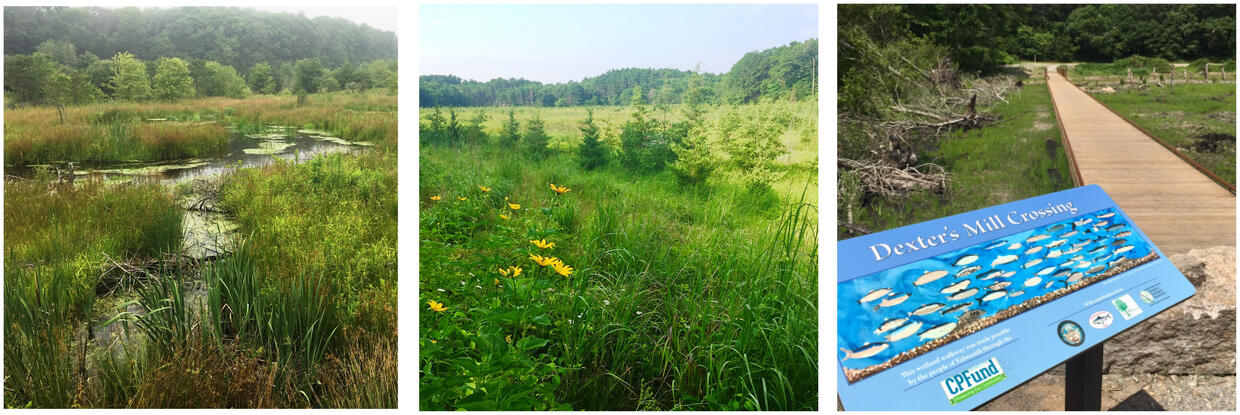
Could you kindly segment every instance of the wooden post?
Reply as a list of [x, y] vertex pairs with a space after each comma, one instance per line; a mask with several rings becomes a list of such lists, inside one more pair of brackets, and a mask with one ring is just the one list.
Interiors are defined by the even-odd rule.
[[1129, 83], [1133, 82], [1133, 75], [1130, 67], [1128, 68], [1127, 69], [1127, 80]]
[[1169, 92], [1173, 93], [1174, 91], [1174, 70], [1172, 69], [1169, 73]]

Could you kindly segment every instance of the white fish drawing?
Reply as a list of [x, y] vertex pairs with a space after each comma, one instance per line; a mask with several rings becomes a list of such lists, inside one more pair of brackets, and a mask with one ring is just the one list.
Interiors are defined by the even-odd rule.
[[1080, 226], [1085, 225], [1089, 223], [1094, 219], [1092, 218], [1084, 218], [1075, 222], [1074, 221], [1074, 225], [1079, 227]]
[[1129, 251], [1135, 248], [1133, 245], [1128, 245], [1117, 249], [1114, 252], [1114, 254], [1121, 254]]
[[1076, 230], [1072, 230], [1072, 231], [1066, 233], [1060, 236], [1064, 238], [1069, 238], [1078, 234], [1080, 232]]
[[980, 277], [979, 280], [989, 280], [1003, 275], [1005, 273], [1002, 271], [997, 270], [986, 274]]
[[1016, 271], [1006, 271], [1002, 276], [1003, 278], [1007, 278], [1012, 276], [1016, 274]]
[[1022, 295], [1026, 293], [1025, 292], [1024, 290], [1022, 290], [1018, 291], [1012, 292], [1007, 295], [1010, 297], [1017, 297]]
[[970, 285], [971, 280], [966, 279], [950, 285], [940, 290], [940, 293], [946, 294], [950, 294], [958, 292], [964, 289]]
[[1062, 268], [1051, 277], [1061, 277], [1069, 275], [1071, 273], [1071, 269], [1069, 268]]
[[1113, 216], [1114, 216], [1115, 213], [1113, 212], [1109, 212], [1102, 214], [1098, 215], [1098, 218], [1103, 219], [1109, 218]]
[[1047, 234], [1042, 234], [1040, 235], [1033, 236], [1031, 237], [1026, 239], [1025, 242], [1030, 243], [1031, 243], [1047, 239], [1051, 237], [1051, 235]]
[[1080, 280], [1084, 277], [1084, 274], [1080, 272], [1076, 272], [1071, 274], [1067, 280], [1067, 282], [1072, 283], [1076, 282]]
[[948, 298], [951, 300], [957, 300], [970, 297], [978, 292], [978, 288], [969, 288], [969, 289], [953, 294]]
[[970, 264], [976, 261], [980, 256], [973, 254], [969, 254], [958, 258], [954, 264], [954, 266], [961, 266]]
[[1041, 282], [1043, 280], [1039, 277], [1035, 276], [1024, 281], [1024, 286], [1028, 287], [1032, 287], [1035, 286]]
[[1020, 249], [1022, 246], [1022, 244], [1018, 243], [1014, 243], [1010, 245], [1009, 245], [1007, 249], [1012, 250]]
[[1046, 256], [1048, 258], [1057, 258], [1063, 255], [1063, 251], [1056, 249], [1058, 250], [1053, 250], [1049, 252]]
[[1083, 260], [1081, 261], [1074, 266], [1077, 268], [1088, 268], [1092, 263], [1093, 262], [1087, 260]]
[[922, 324], [921, 322], [913, 322], [897, 329], [887, 336], [887, 341], [892, 342], [897, 341], [910, 336], [915, 333], [921, 328]]
[[892, 290], [889, 288], [880, 288], [871, 291], [864, 296], [859, 301], [859, 303], [866, 303], [880, 298], [890, 292]]
[[1043, 249], [1043, 246], [1035, 246], [1033, 247], [1028, 249], [1023, 253], [1026, 255], [1032, 254], [1037, 252]]
[[1051, 267], [1046, 267], [1036, 273], [1037, 275], [1042, 276], [1049, 274], [1055, 271], [1058, 268], [1055, 266], [1049, 266]]
[[1011, 285], [1011, 281], [1001, 281], [1003, 282], [998, 282], [991, 285], [987, 287], [987, 289], [992, 290], [996, 290], [1005, 288], [1010, 285]]
[[1125, 227], [1125, 225], [1123, 224], [1115, 224], [1106, 228], [1106, 231], [1111, 232], [1112, 232], [1116, 231]]
[[1133, 233], [1130, 231], [1124, 231], [1116, 234], [1115, 237], [1120, 238], [1122, 238], [1130, 236]]
[[947, 275], [949, 271], [943, 270], [935, 270], [933, 271], [927, 271], [916, 280], [913, 284], [917, 286], [923, 285], [932, 282], [941, 278]]
[[918, 308], [910, 314], [918, 316], [929, 314], [939, 310], [945, 306], [944, 304], [940, 303], [932, 303], [930, 304], [924, 305]]
[[983, 296], [981, 300], [982, 302], [986, 302], [996, 300], [1007, 296], [1007, 292], [1000, 290], [998, 291], [992, 291]]
[[1086, 271], [1086, 273], [1090, 274], [1094, 274], [1103, 271], [1106, 267], [1103, 265], [1098, 265]]
[[1017, 255], [1003, 255], [999, 256], [993, 260], [991, 265], [992, 267], [1009, 263], [1016, 261], [1020, 257]]
[[854, 351], [850, 351], [841, 347], [840, 350], [844, 352], [845, 356], [841, 361], [852, 359], [862, 359], [874, 356], [886, 349], [889, 345], [886, 343], [880, 343], [870, 344], [869, 343]]
[[961, 270], [954, 275], [958, 278], [966, 276], [978, 271], [983, 267], [979, 266], [970, 266]]
[[957, 322], [948, 322], [931, 328], [920, 334], [919, 337], [923, 340], [928, 340], [940, 338], [950, 333], [957, 326]]
[[1045, 284], [1044, 289], [1047, 289], [1051, 287], [1055, 281], [1053, 280], [1049, 281]]
[[939, 314], [946, 315], [965, 310], [971, 307], [975, 303], [971, 302], [966, 302], [958, 304], [948, 308]]
[[1047, 231], [1053, 233], [1063, 229], [1068, 225], [1060, 223], [1062, 224], [1057, 224], [1049, 228]]
[[897, 305], [905, 301], [910, 297], [910, 293], [907, 293], [893, 297], [884, 299], [883, 299], [877, 307], [888, 307]]
[[1067, 239], [1060, 239], [1052, 242], [1048, 244], [1047, 243], [1047, 247], [1052, 248], [1058, 247], [1063, 245], [1067, 243]]
[[1000, 240], [985, 248], [987, 250], [989, 250], [1001, 247], [1005, 245], [1006, 245], [1006, 241]]
[[901, 318], [895, 318], [889, 319], [883, 322], [873, 333], [877, 335], [890, 330], [901, 325], [909, 319], [906, 316]]
[[1038, 264], [1042, 263], [1044, 261], [1041, 259], [1033, 259], [1033, 260], [1026, 262], [1023, 266], [1022, 264], [1022, 268], [1029, 268]]

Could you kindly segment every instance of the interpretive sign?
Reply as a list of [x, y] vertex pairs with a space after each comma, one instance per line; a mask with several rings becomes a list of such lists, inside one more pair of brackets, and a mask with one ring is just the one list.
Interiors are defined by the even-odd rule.
[[975, 408], [1053, 367], [1195, 294], [1193, 286], [1098, 186], [1090, 185], [838, 242], [838, 393], [846, 410], [965, 410]]

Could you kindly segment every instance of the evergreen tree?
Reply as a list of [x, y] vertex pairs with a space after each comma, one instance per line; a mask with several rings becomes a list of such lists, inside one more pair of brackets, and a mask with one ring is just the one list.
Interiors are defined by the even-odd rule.
[[510, 147], [515, 147], [521, 138], [519, 130], [520, 124], [515, 118], [514, 112], [511, 108], [508, 113], [508, 119], [503, 125], [500, 137], [501, 144]]
[[535, 157], [539, 158], [548, 154], [548, 145], [550, 138], [545, 132], [544, 123], [536, 114], [535, 117], [526, 123], [526, 132], [523, 134], [522, 139], [528, 152]]
[[583, 140], [578, 149], [581, 165], [584, 169], [589, 170], [605, 165], [607, 161], [608, 150], [600, 138], [599, 128], [594, 124], [593, 113], [592, 109], [587, 109], [587, 119], [582, 121], [579, 127], [582, 133]]

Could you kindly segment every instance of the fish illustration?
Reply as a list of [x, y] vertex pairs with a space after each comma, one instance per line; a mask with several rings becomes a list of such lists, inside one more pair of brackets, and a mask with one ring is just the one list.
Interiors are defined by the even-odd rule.
[[1010, 245], [1009, 245], [1007, 249], [1012, 250], [1020, 249], [1022, 246], [1022, 244], [1018, 243], [1014, 243]]
[[1128, 245], [1122, 247], [1115, 250], [1114, 253], [1118, 255], [1131, 250], [1134, 249], [1134, 245]]
[[961, 266], [970, 264], [976, 261], [980, 256], [973, 254], [969, 254], [961, 257], [957, 259], [953, 265], [956, 266]]
[[966, 310], [971, 307], [974, 303], [970, 301], [955, 305], [944, 310], [939, 314], [946, 315], [961, 311]]
[[1051, 250], [1046, 256], [1046, 258], [1057, 258], [1064, 254], [1064, 252], [1060, 250], [1056, 249], [1057, 250]]
[[1102, 271], [1106, 269], [1106, 266], [1102, 265], [1098, 265], [1086, 271], [1086, 273], [1090, 274], [1094, 274]]
[[1107, 233], [1108, 232], [1112, 232], [1116, 231], [1125, 227], [1126, 225], [1117, 223], [1106, 228]]
[[[1081, 247], [1072, 247], [1074, 248], [1065, 251], [1064, 253], [1067, 254], [1073, 254], [1080, 251], [1083, 248]], [[1088, 244], [1088, 242], [1085, 243]]]
[[1105, 246], [1102, 246], [1089, 250], [1087, 253], [1091, 255], [1099, 253], [1106, 250], [1108, 248]]
[[880, 303], [877, 307], [888, 307], [897, 305], [905, 301], [910, 297], [910, 293], [904, 293], [904, 294], [884, 299]]
[[1018, 291], [1012, 292], [1007, 295], [1010, 297], [1017, 297], [1022, 295], [1026, 293], [1025, 292], [1024, 290], [1022, 290]]
[[957, 327], [957, 322], [950, 322], [942, 324], [930, 328], [920, 334], [919, 337], [923, 340], [930, 340], [942, 337], [948, 334]]
[[1092, 263], [1091, 261], [1083, 260], [1082, 260], [1074, 267], [1079, 268], [1088, 268]]
[[882, 342], [873, 344], [867, 343], [860, 348], [854, 351], [850, 351], [841, 347], [840, 350], [844, 352], [845, 356], [841, 361], [852, 359], [862, 359], [874, 356], [889, 347], [888, 343], [883, 343]]
[[1043, 280], [1039, 277], [1035, 276], [1024, 281], [1024, 286], [1028, 287], [1032, 287], [1035, 286], [1041, 282]]
[[1052, 248], [1058, 247], [1063, 245], [1067, 243], [1067, 239], [1060, 239], [1052, 242], [1048, 244], [1047, 243], [1047, 247]]
[[1005, 272], [998, 270], [991, 272], [984, 275], [979, 278], [979, 280], [989, 280], [998, 277], [1002, 276]]
[[1027, 255], [1035, 253], [1043, 249], [1043, 246], [1035, 246], [1031, 248], [1030, 248], [1023, 253]]
[[971, 282], [971, 280], [966, 279], [950, 285], [940, 290], [940, 293], [946, 294], [950, 294], [958, 292], [966, 288]]
[[858, 301], [861, 303], [866, 303], [877, 299], [891, 292], [891, 288], [880, 288], [871, 291]]
[[1007, 292], [1002, 290], [992, 291], [983, 296], [981, 300], [982, 302], [986, 302], [996, 300], [1007, 296]]
[[1108, 213], [1101, 214], [1097, 216], [1098, 218], [1103, 219], [1109, 218], [1113, 216], [1114, 216], [1115, 213], [1113, 212], [1106, 212]]
[[958, 300], [970, 297], [976, 294], [980, 290], [977, 288], [969, 288], [969, 289], [962, 291], [956, 293], [949, 296], [949, 300]]
[[1040, 235], [1033, 236], [1031, 237], [1026, 239], [1025, 242], [1030, 243], [1031, 243], [1047, 239], [1051, 237], [1051, 235], [1047, 234], [1042, 234]]
[[1116, 234], [1115, 237], [1120, 238], [1122, 238], [1130, 236], [1133, 233], [1130, 231], [1124, 231]]
[[992, 290], [996, 290], [1005, 288], [1010, 285], [1011, 285], [1011, 281], [1001, 281], [1003, 282], [998, 282], [991, 285], [987, 287], [987, 289]]
[[1046, 267], [1036, 273], [1036, 275], [1043, 276], [1049, 274], [1053, 272], [1057, 269], [1057, 266], [1049, 266], [1051, 267]]
[[1048, 289], [1052, 286], [1055, 281], [1053, 280], [1049, 281], [1045, 284], [1044, 289]]
[[1072, 274], [1071, 274], [1067, 280], [1067, 282], [1072, 283], [1076, 282], [1080, 280], [1084, 277], [1084, 274], [1080, 272], [1076, 272]]
[[873, 333], [877, 335], [890, 330], [901, 325], [905, 322], [909, 320], [906, 316], [901, 318], [891, 318], [884, 321]]
[[1077, 255], [1069, 259], [1070, 260], [1065, 263], [1069, 263], [1079, 261], [1085, 258], [1085, 257], [1081, 255]]
[[1016, 274], [1016, 271], [1006, 271], [1002, 276], [1003, 278], [1007, 278], [1012, 276]]
[[1094, 218], [1084, 218], [1075, 222], [1074, 221], [1074, 225], [1079, 227], [1087, 224], [1094, 220], [1092, 219]]
[[954, 275], [958, 278], [966, 276], [978, 271], [983, 267], [980, 266], [970, 266], [961, 270]]
[[921, 316], [932, 313], [939, 310], [946, 305], [942, 303], [932, 303], [930, 304], [924, 305], [918, 308], [911, 313], [911, 315]]
[[1127, 242], [1127, 241], [1128, 240], [1120, 238], [1122, 239], [1117, 239], [1112, 242], [1111, 244], [1114, 245], [1122, 245]]
[[993, 260], [991, 265], [992, 267], [1009, 263], [1016, 261], [1020, 257], [1017, 255], [1003, 255], [999, 256]]
[[1067, 227], [1067, 225], [1062, 223], [1053, 226], [1048, 229], [1048, 232], [1057, 232]]
[[1060, 268], [1058, 272], [1051, 276], [1054, 277], [1061, 277], [1069, 275], [1071, 273], [1071, 269], [1069, 268]]
[[941, 278], [947, 275], [949, 271], [943, 270], [935, 270], [933, 271], [927, 271], [916, 280], [913, 284], [917, 286], [923, 285], [932, 282]]
[[1026, 262], [1023, 266], [1022, 264], [1022, 268], [1029, 268], [1036, 265], [1044, 261], [1041, 259], [1033, 259], [1033, 260]]
[[1076, 230], [1072, 230], [1072, 231], [1066, 233], [1060, 236], [1064, 238], [1069, 238], [1078, 234], [1080, 232]]
[[1101, 262], [1105, 261], [1109, 259], [1114, 255], [1110, 253], [1107, 254], [1099, 257], [1094, 260], [1096, 262]]
[[1103, 221], [1096, 222], [1093, 226], [1095, 230], [1102, 229], [1106, 227], [1109, 223], [1109, 221], [1107, 221], [1103, 220]]
[[921, 328], [922, 324], [921, 322], [913, 322], [897, 329], [887, 336], [887, 340], [890, 342], [894, 342], [910, 336], [915, 333]]
[[987, 250], [995, 249], [1003, 246], [1006, 245], [1006, 241], [1000, 240], [995, 242], [991, 245], [985, 248]]

